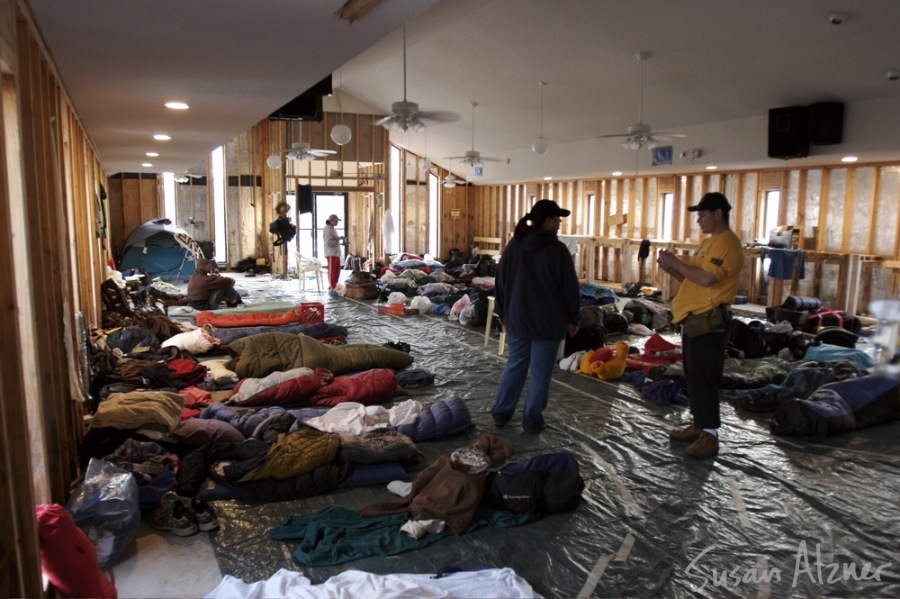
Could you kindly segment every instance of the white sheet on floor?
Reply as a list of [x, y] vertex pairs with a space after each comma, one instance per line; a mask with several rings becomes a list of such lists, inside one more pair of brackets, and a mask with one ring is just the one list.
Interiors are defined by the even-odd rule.
[[232, 599], [236, 597], [247, 599], [292, 598], [305, 599], [339, 599], [364, 598], [397, 599], [489, 597], [500, 598], [541, 598], [526, 581], [509, 568], [503, 568], [449, 574], [437, 579], [427, 574], [396, 574], [380, 575], [354, 570], [349, 570], [330, 578], [321, 584], [313, 585], [308, 578], [297, 572], [281, 569], [267, 580], [248, 583], [226, 574], [219, 586], [207, 595], [205, 599]]

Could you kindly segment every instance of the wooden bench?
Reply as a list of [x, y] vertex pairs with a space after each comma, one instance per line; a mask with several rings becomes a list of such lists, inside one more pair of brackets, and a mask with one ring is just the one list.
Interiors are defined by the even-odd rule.
[[498, 237], [474, 237], [472, 245], [472, 254], [476, 256], [481, 255], [487, 255], [496, 257], [500, 256], [502, 239]]

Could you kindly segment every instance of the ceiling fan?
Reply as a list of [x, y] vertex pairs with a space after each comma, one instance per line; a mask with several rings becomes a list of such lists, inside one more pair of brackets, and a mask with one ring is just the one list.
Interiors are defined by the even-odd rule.
[[438, 122], [452, 122], [459, 119], [458, 115], [447, 112], [420, 112], [418, 104], [407, 100], [407, 63], [406, 40], [406, 27], [404, 23], [403, 32], [403, 100], [392, 103], [390, 114], [377, 121], [375, 125], [380, 125], [389, 130], [404, 132], [408, 130], [418, 133], [425, 129], [425, 120], [430, 120]]
[[638, 52], [636, 56], [641, 63], [640, 80], [639, 115], [639, 122], [628, 127], [628, 133], [601, 135], [600, 138], [623, 137], [627, 138], [622, 144], [626, 149], [637, 150], [642, 148], [653, 149], [657, 147], [660, 141], [666, 141], [688, 137], [683, 134], [653, 131], [649, 125], [643, 123], [643, 84], [644, 80], [643, 73], [644, 61], [651, 56], [646, 52]]
[[459, 185], [465, 185], [467, 182], [456, 178], [450, 169], [452, 168], [452, 159], [446, 175], [442, 180], [442, 185], [446, 188], [451, 189]]
[[324, 156], [336, 154], [337, 152], [333, 150], [317, 149], [311, 148], [309, 143], [304, 141], [297, 141], [292, 143], [290, 148], [279, 149], [278, 152], [285, 153], [287, 159], [306, 161], [311, 161]]
[[174, 177], [175, 182], [180, 184], [184, 184], [188, 183], [192, 179], [204, 179], [207, 175], [196, 174], [186, 171]]
[[475, 101], [471, 102], [472, 112], [472, 146], [471, 150], [466, 151], [464, 156], [458, 157], [452, 157], [449, 159], [456, 159], [460, 160], [465, 164], [477, 172], [482, 166], [485, 161], [490, 161], [499, 162], [500, 159], [488, 157], [481, 157], [480, 152], [475, 150], [475, 109], [478, 105]]

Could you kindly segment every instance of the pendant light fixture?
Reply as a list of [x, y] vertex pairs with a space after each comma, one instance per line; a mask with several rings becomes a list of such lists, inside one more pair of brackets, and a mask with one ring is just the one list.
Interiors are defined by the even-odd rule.
[[547, 141], [543, 134], [543, 89], [546, 85], [547, 82], [539, 81], [539, 85], [541, 89], [540, 112], [540, 123], [539, 136], [532, 144], [532, 149], [536, 155], [543, 155], [547, 153], [549, 146]]
[[342, 83], [341, 71], [339, 68], [339, 84], [337, 92], [337, 98], [339, 110], [339, 123], [334, 126], [330, 132], [330, 136], [334, 143], [340, 146], [347, 144], [351, 140], [352, 134], [351, 129], [347, 125], [343, 123], [343, 117], [341, 101]]

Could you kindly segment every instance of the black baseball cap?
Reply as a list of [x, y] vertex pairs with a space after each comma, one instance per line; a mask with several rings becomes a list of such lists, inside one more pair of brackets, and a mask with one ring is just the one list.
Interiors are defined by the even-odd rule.
[[688, 207], [688, 210], [692, 212], [699, 211], [712, 211], [720, 209], [725, 213], [727, 213], [731, 210], [731, 206], [724, 194], [717, 192], [709, 192], [704, 195], [698, 204]]
[[529, 213], [529, 216], [536, 219], [543, 218], [547, 218], [556, 216], [565, 217], [569, 216], [571, 212], [558, 206], [556, 203], [548, 199], [542, 199], [535, 203]]

